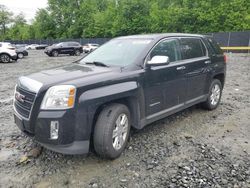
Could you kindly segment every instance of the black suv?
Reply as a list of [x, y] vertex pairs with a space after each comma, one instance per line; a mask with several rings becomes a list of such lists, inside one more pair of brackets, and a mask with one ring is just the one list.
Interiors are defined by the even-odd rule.
[[225, 80], [226, 69], [225, 58], [219, 46], [209, 36], [185, 34], [154, 34], [150, 35], [129, 36], [116, 38], [110, 41], [75, 63], [50, 70], [44, 71], [19, 78], [16, 86], [14, 104], [15, 122], [22, 131], [33, 138], [43, 146], [54, 151], [67, 154], [80, 154], [87, 153], [92, 142], [95, 150], [100, 156], [113, 159], [118, 157], [124, 149], [128, 139], [131, 127], [140, 129], [153, 122], [196, 104], [201, 103], [203, 107], [209, 110], [213, 110], [219, 105]]
[[55, 44], [51, 46], [45, 48], [44, 54], [45, 53], [49, 56], [57, 57], [60, 54], [66, 54], [79, 56], [83, 51], [82, 46], [77, 42], [60, 42], [62, 43]]

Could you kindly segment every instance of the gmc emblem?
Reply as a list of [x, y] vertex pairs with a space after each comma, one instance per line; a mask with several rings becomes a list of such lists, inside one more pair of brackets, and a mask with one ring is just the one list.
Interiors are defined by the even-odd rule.
[[23, 103], [25, 98], [26, 97], [18, 92], [16, 92], [15, 95], [15, 99], [18, 101]]

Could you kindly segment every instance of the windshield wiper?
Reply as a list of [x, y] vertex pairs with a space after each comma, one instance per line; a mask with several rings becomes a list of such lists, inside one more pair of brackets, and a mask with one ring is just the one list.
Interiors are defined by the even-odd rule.
[[91, 62], [85, 62], [85, 64], [92, 64], [96, 66], [109, 67], [109, 66], [101, 62], [95, 61]]

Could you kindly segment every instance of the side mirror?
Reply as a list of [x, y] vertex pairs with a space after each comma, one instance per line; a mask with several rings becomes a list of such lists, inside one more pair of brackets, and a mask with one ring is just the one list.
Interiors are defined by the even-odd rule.
[[154, 56], [151, 60], [147, 62], [147, 65], [154, 66], [158, 66], [165, 65], [169, 64], [169, 57], [167, 56]]

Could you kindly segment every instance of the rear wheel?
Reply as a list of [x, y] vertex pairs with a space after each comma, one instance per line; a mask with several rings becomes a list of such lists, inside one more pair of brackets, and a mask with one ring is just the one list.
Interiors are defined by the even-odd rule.
[[11, 60], [10, 56], [7, 54], [1, 54], [0, 57], [0, 61], [4, 63], [9, 63]]
[[53, 58], [54, 57], [57, 57], [59, 54], [57, 50], [54, 50], [52, 53]]
[[94, 147], [96, 152], [101, 156], [105, 158], [114, 159], [120, 156], [123, 151], [124, 150], [128, 140], [130, 129], [130, 113], [128, 109], [125, 105], [121, 104], [112, 104], [103, 109], [98, 118], [95, 126], [94, 135]]
[[211, 84], [210, 86], [209, 93], [207, 100], [202, 104], [204, 108], [209, 110], [213, 110], [217, 108], [220, 102], [221, 98], [222, 90], [222, 86], [221, 82], [217, 79], [214, 79]]

